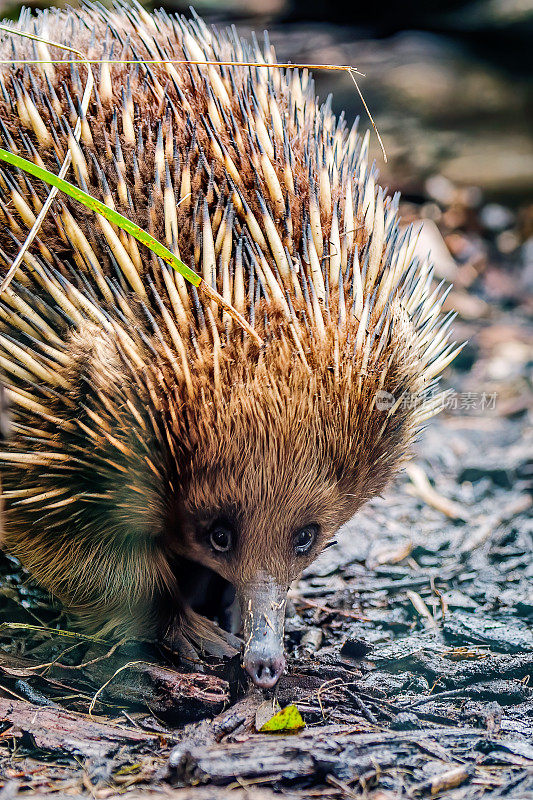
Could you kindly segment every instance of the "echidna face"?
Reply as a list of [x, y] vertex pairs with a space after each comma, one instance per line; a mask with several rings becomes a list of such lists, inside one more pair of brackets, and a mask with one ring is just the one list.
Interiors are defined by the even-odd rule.
[[[228, 609], [222, 608], [223, 596], [213, 599], [218, 619], [235, 633], [242, 632], [245, 647], [243, 663], [256, 685], [267, 688], [275, 684], [284, 667], [283, 640], [286, 595], [290, 584], [316, 556], [335, 529], [337, 520], [335, 512], [336, 493], [317, 476], [314, 480], [307, 474], [301, 488], [308, 493], [307, 499], [293, 487], [282, 487], [274, 503], [265, 495], [263, 501], [248, 483], [249, 497], [243, 498], [241, 492], [228, 497], [225, 503], [216, 503], [218, 492], [211, 492], [207, 482], [201, 490], [207, 500], [213, 495], [207, 505], [189, 514], [180, 535], [186, 531], [188, 556], [222, 576], [233, 588], [238, 601], [238, 614], [233, 603]], [[216, 472], [208, 477], [212, 486], [227, 487], [227, 480]], [[231, 595], [225, 592], [226, 603], [231, 602]], [[248, 484], [242, 475], [242, 488]], [[210, 601], [203, 597], [204, 605]]]
[[302, 385], [296, 396], [291, 383], [298, 369], [278, 376], [269, 389], [254, 390], [253, 384], [235, 389], [228, 398], [219, 397], [215, 404], [203, 406], [197, 437], [198, 444], [190, 458], [190, 477], [184, 488], [184, 504], [174, 532], [174, 547], [183, 555], [219, 574], [234, 588], [239, 600], [245, 645], [244, 664], [258, 686], [272, 686], [283, 669], [283, 632], [286, 595], [290, 584], [313, 561], [342, 524], [354, 513], [365, 497], [382, 487], [374, 484], [379, 470], [357, 454], [365, 436], [346, 422], [344, 407], [353, 416], [349, 398], [324, 393], [324, 386]]

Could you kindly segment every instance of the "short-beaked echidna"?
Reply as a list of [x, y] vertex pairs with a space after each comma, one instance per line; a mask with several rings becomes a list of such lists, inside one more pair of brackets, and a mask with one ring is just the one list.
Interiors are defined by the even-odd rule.
[[[6, 33], [0, 39], [0, 147], [58, 172], [69, 148], [73, 160], [67, 178], [142, 226], [198, 272], [243, 315], [263, 341], [261, 345], [220, 308], [129, 235], [60, 193], [13, 280], [0, 297], [0, 360], [13, 410], [13, 435], [1, 454], [6, 506], [4, 545], [91, 630], [160, 638], [185, 651], [234, 652], [242, 618], [244, 665], [258, 686], [271, 687], [284, 669], [283, 642], [285, 598], [290, 584], [367, 499], [381, 492], [404, 458], [420, 425], [441, 405], [435, 379], [455, 354], [447, 335], [452, 316], [440, 314], [444, 294], [433, 287], [431, 264], [413, 257], [409, 231], [399, 231], [398, 200], [377, 187], [375, 166], [368, 164], [368, 140], [332, 113], [330, 101], [319, 106], [308, 72], [274, 67], [177, 63], [181, 61], [274, 62], [272, 47], [245, 43], [233, 31], [214, 31], [201, 22], [125, 6], [108, 11], [91, 7], [65, 12], [23, 13], [17, 28], [76, 48], [93, 61], [95, 83], [86, 114], [81, 103], [89, 69], [66, 51]], [[5, 164], [0, 169], [0, 267], [7, 273], [50, 190], [39, 181]], [[81, 139], [74, 134], [81, 114]]]

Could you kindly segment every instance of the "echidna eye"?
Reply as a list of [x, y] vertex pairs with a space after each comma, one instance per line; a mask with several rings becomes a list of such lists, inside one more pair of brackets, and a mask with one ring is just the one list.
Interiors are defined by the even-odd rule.
[[231, 549], [232, 541], [232, 533], [225, 525], [218, 524], [213, 527], [210, 533], [210, 544], [215, 551], [222, 552], [226, 552]]
[[313, 525], [306, 526], [298, 531], [295, 535], [294, 540], [294, 550], [299, 555], [305, 554], [310, 550], [314, 543], [318, 534], [318, 525]]

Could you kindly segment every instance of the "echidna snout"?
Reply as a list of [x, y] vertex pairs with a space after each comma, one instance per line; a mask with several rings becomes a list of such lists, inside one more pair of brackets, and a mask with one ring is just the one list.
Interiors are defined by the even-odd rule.
[[267, 575], [260, 573], [254, 582], [241, 591], [240, 600], [244, 621], [244, 642], [243, 665], [255, 684], [262, 688], [272, 688], [277, 682], [285, 668], [283, 636], [286, 600], [286, 588]]

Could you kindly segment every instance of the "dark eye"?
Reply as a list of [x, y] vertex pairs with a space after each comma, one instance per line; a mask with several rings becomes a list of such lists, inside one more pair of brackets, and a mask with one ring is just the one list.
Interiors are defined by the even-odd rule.
[[229, 528], [221, 524], [217, 524], [212, 529], [210, 533], [210, 544], [215, 551], [222, 552], [226, 552], [230, 550], [232, 545], [232, 533]]
[[312, 525], [306, 526], [298, 531], [295, 535], [294, 540], [294, 550], [299, 555], [305, 554], [310, 550], [314, 543], [318, 534], [319, 529], [318, 525]]

